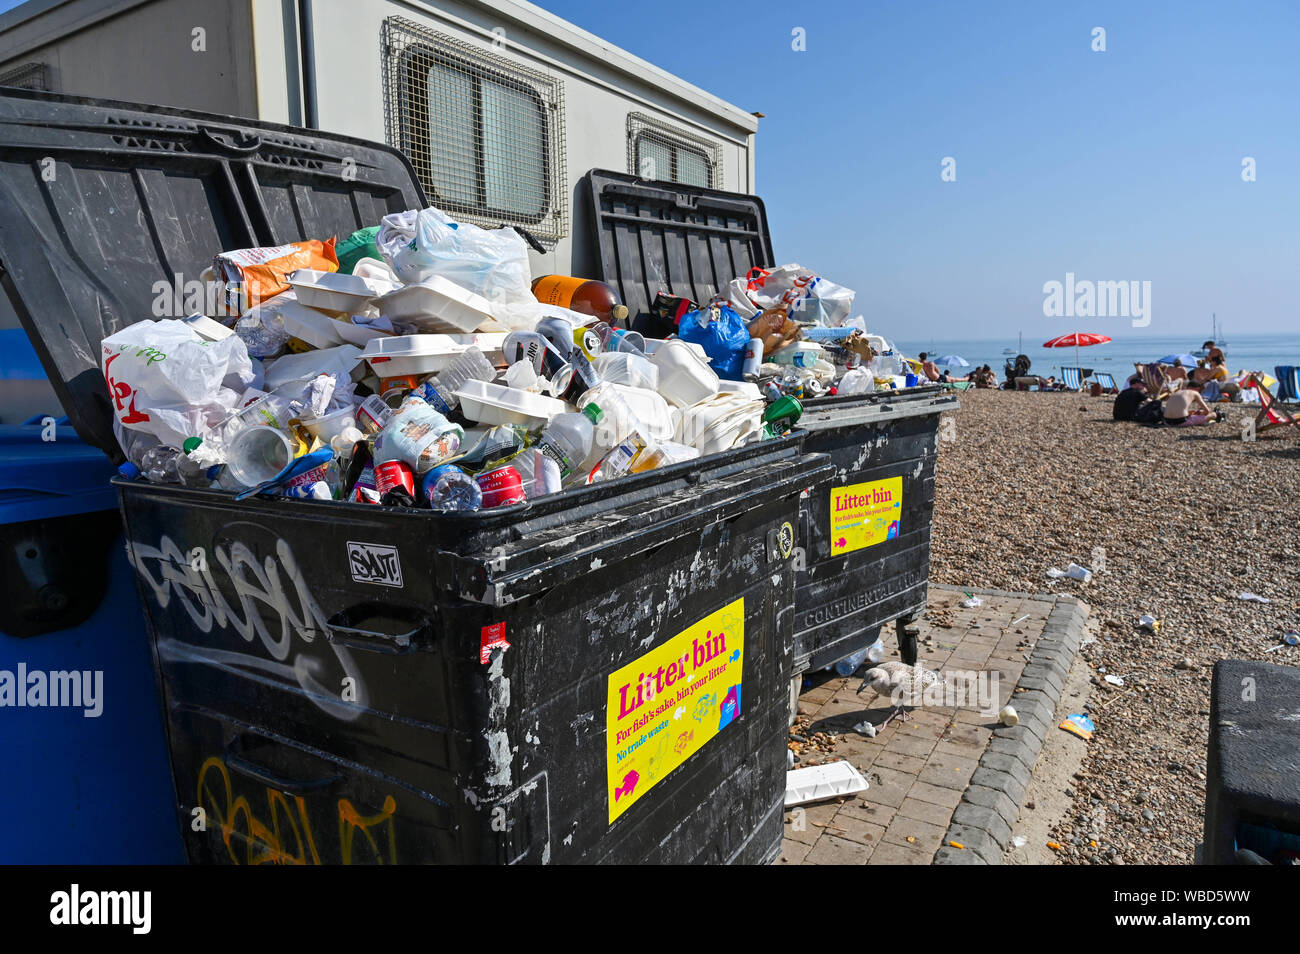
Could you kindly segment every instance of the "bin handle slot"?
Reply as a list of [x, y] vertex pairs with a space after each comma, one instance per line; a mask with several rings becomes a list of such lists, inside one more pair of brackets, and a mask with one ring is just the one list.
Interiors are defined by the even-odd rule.
[[342, 780], [342, 773], [337, 773], [312, 779], [292, 779], [254, 762], [240, 754], [244, 744], [245, 734], [240, 734], [232, 738], [225, 748], [224, 760], [228, 768], [256, 782], [289, 795], [304, 796], [328, 791]]
[[255, 154], [262, 148], [263, 142], [260, 136], [251, 135], [239, 142], [231, 141], [218, 136], [210, 129], [205, 127], [200, 130], [200, 134], [206, 143], [218, 151], [236, 155], [245, 156]]
[[408, 654], [427, 642], [433, 631], [433, 621], [421, 613], [414, 613], [412, 619], [405, 621], [413, 624], [411, 629], [396, 633], [354, 625], [376, 617], [391, 619], [402, 612], [400, 608], [378, 603], [365, 603], [342, 611], [329, 618], [326, 638], [334, 644], [365, 651], [394, 655]]

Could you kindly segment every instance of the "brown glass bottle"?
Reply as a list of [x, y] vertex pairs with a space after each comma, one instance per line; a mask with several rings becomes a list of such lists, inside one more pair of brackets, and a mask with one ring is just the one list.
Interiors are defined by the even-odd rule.
[[610, 285], [602, 281], [559, 275], [544, 275], [534, 280], [531, 287], [532, 293], [541, 303], [556, 305], [584, 314], [591, 315], [606, 323], [613, 325], [625, 321], [629, 310], [621, 302], [617, 291]]

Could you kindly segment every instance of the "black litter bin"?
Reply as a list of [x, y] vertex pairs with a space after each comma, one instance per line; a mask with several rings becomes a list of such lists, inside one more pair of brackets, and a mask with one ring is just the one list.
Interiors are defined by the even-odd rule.
[[[455, 515], [279, 498], [237, 501], [223, 492], [115, 481], [162, 689], [179, 821], [191, 860], [227, 862], [761, 862], [776, 857], [782, 833], [786, 683], [790, 676], [795, 533], [800, 492], [829, 478], [827, 458], [805, 455], [802, 433], [511, 508]], [[407, 160], [385, 146], [308, 131], [185, 111], [8, 91], [0, 99], [0, 253], [7, 289], [79, 434], [116, 457], [110, 404], [97, 360], [102, 337], [158, 311], [157, 281], [196, 277], [217, 250], [342, 235], [426, 202]]]
[[808, 430], [805, 451], [830, 455], [834, 468], [833, 480], [806, 495], [800, 513], [800, 545], [795, 610], [794, 674], [819, 668], [870, 646], [884, 623], [897, 620], [899, 646], [904, 662], [917, 662], [917, 634], [907, 626], [925, 610], [928, 587], [935, 468], [940, 438], [940, 414], [959, 409], [955, 396], [936, 385], [846, 397], [830, 397], [807, 401], [800, 425]]
[[[830, 454], [835, 470], [832, 483], [805, 494], [800, 513], [799, 574], [795, 607], [794, 674], [823, 666], [869, 646], [884, 623], [899, 619], [900, 648], [906, 661], [916, 662], [916, 639], [904, 626], [924, 609], [927, 595], [935, 468], [941, 412], [959, 409], [956, 397], [935, 385], [849, 397], [829, 397], [806, 401], [799, 426], [808, 430], [805, 451]], [[764, 205], [759, 197], [678, 184], [645, 181], [615, 171], [591, 170], [583, 190], [599, 245], [595, 256], [601, 278], [618, 288], [633, 317], [653, 329], [652, 303], [660, 290], [704, 303], [755, 266], [770, 267], [775, 264]], [[896, 516], [876, 527], [881, 517], [891, 511]]]
[[1300, 694], [1300, 668], [1236, 659], [1216, 662], [1212, 680], [1202, 864], [1259, 863], [1244, 852], [1274, 864], [1295, 864], [1300, 857], [1300, 722], [1296, 721]]

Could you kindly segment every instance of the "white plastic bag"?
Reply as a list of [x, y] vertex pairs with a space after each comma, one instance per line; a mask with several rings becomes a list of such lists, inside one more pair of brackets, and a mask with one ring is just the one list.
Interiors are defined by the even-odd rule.
[[771, 269], [752, 269], [746, 280], [747, 298], [761, 311], [786, 303], [791, 318], [801, 322], [833, 327], [842, 325], [850, 318], [855, 292], [819, 276], [814, 272], [797, 264], [787, 264]]
[[439, 275], [497, 304], [536, 302], [530, 290], [531, 276], [525, 241], [511, 228], [489, 230], [467, 223], [453, 221], [438, 209], [430, 207], [417, 213], [410, 239], [402, 243], [408, 232], [409, 212], [384, 218], [376, 242], [399, 279], [408, 285]]
[[236, 335], [217, 342], [204, 340], [182, 320], [142, 320], [102, 340], [101, 362], [117, 424], [126, 429], [151, 434], [164, 444], [179, 448], [191, 436], [205, 437], [226, 418], [239, 396], [256, 378], [244, 344]]
[[848, 396], [873, 392], [875, 388], [873, 373], [862, 366], [849, 371], [843, 376], [838, 387], [838, 395], [843, 396]]

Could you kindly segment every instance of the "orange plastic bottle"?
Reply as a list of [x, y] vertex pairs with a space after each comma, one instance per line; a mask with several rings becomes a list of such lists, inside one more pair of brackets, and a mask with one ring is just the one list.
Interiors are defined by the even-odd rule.
[[602, 281], [559, 275], [545, 275], [534, 280], [531, 287], [532, 293], [541, 303], [556, 305], [581, 313], [591, 315], [611, 325], [625, 321], [629, 310], [621, 302], [617, 291], [610, 285]]

